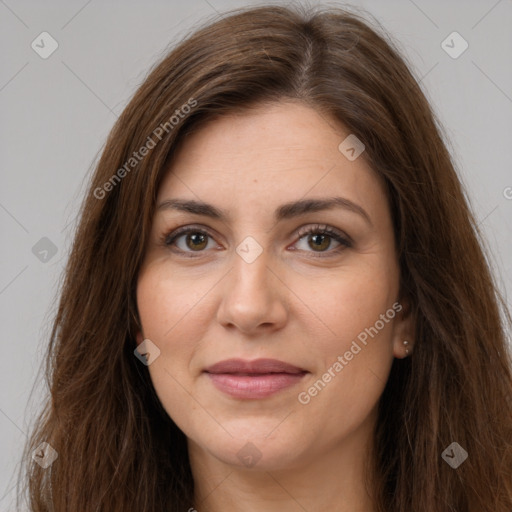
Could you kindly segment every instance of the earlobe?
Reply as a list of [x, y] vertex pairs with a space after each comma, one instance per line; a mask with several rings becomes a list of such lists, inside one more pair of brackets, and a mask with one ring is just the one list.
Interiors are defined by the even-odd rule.
[[408, 300], [401, 301], [402, 309], [395, 318], [394, 331], [393, 352], [395, 358], [402, 359], [412, 355], [414, 347], [415, 318]]
[[131, 308], [131, 324], [130, 333], [135, 333], [135, 338], [137, 347], [143, 342], [144, 338], [142, 331], [141, 322], [140, 324], [139, 316], [137, 311]]

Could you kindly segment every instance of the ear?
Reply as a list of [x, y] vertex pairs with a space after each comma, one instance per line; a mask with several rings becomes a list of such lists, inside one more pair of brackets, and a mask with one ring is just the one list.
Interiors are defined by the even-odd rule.
[[403, 299], [397, 302], [401, 307], [400, 309], [396, 308], [397, 313], [394, 320], [393, 329], [393, 352], [395, 358], [402, 359], [412, 355], [414, 349], [415, 339], [415, 328], [416, 320], [414, 312], [413, 312], [408, 299]]
[[131, 308], [131, 318], [130, 333], [135, 333], [136, 346], [140, 345], [144, 341], [144, 337], [142, 333], [142, 329], [138, 313], [136, 308]]

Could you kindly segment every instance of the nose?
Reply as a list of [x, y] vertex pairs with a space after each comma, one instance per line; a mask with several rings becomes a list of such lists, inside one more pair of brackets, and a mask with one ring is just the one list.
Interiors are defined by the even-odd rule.
[[265, 250], [250, 264], [237, 254], [234, 255], [234, 262], [232, 270], [228, 272], [224, 282], [223, 295], [217, 314], [217, 321], [226, 328], [236, 328], [245, 334], [256, 334], [260, 332], [268, 332], [280, 329], [285, 325], [288, 315], [286, 286], [280, 278], [277, 272], [269, 267], [269, 258]]

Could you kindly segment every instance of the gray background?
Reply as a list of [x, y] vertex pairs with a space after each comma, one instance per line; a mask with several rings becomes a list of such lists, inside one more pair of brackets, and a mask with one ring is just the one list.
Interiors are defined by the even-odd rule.
[[[90, 172], [115, 120], [156, 60], [179, 38], [204, 18], [231, 8], [264, 3], [238, 0], [138, 1], [0, 1], [0, 30], [2, 61], [0, 68], [1, 152], [0, 227], [2, 237], [0, 281], [0, 301], [3, 334], [0, 364], [0, 510], [12, 510], [17, 467], [28, 429], [45, 390], [38, 375], [55, 305], [59, 281], [71, 240], [72, 229]], [[489, 246], [490, 260], [503, 294], [512, 291], [512, 57], [512, 0], [450, 1], [402, 0], [351, 2], [373, 14], [397, 40], [445, 129], [445, 136]], [[58, 42], [58, 49], [47, 59], [41, 58], [30, 45], [45, 30]], [[455, 30], [470, 44], [467, 50], [455, 60], [440, 45]], [[54, 256], [47, 241], [39, 242], [45, 236], [58, 249]]]

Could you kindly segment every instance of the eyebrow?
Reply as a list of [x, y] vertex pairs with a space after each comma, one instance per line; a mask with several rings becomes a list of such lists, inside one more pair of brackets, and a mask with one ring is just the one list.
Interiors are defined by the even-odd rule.
[[[338, 196], [326, 198], [307, 199], [286, 203], [280, 206], [275, 211], [273, 220], [277, 221], [294, 218], [308, 213], [339, 208], [355, 213], [363, 217], [368, 224], [373, 227], [372, 222], [367, 212], [359, 205], [348, 199]], [[221, 220], [225, 222], [229, 216], [227, 211], [204, 202], [194, 200], [174, 199], [167, 199], [158, 204], [157, 211], [166, 210], [176, 210]]]

